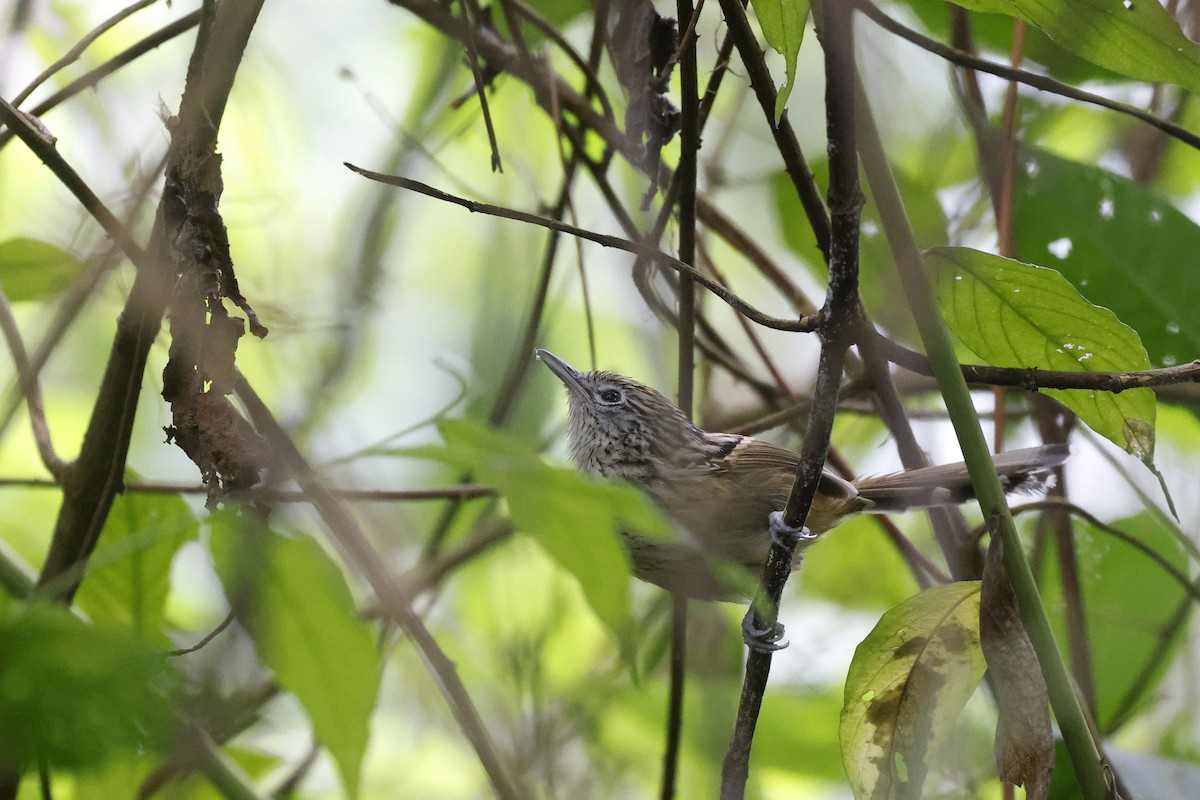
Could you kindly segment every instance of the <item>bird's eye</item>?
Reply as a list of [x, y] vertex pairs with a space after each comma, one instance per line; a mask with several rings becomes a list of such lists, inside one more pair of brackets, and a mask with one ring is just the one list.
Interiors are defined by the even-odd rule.
[[622, 397], [621, 392], [615, 389], [607, 389], [599, 392], [599, 397], [602, 402], [608, 404], [615, 404], [621, 401]]

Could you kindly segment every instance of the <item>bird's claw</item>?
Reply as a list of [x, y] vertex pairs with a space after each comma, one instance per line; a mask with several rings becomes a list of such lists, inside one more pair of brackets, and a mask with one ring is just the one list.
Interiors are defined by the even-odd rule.
[[772, 541], [781, 547], [794, 548], [802, 541], [809, 540], [817, 538], [806, 525], [799, 528], [793, 527], [787, 524], [781, 511], [772, 511], [769, 516], [769, 531]]
[[743, 639], [749, 649], [756, 652], [768, 654], [781, 650], [787, 647], [789, 643], [784, 640], [785, 630], [783, 624], [776, 622], [770, 627], [765, 629], [756, 627], [754, 623], [754, 609], [750, 609], [745, 616], [742, 623]]

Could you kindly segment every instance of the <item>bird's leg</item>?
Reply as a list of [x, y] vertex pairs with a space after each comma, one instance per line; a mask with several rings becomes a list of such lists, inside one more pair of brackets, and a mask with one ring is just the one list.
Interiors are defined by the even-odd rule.
[[[751, 650], [762, 653], [770, 653], [785, 648], [788, 643], [784, 640], [784, 626], [776, 620], [769, 627], [761, 628], [756, 625], [756, 609], [752, 606], [742, 621], [743, 640]], [[774, 511], [769, 516], [769, 531], [772, 543], [792, 554], [801, 542], [818, 538], [806, 527], [797, 528], [786, 524], [782, 511]]]

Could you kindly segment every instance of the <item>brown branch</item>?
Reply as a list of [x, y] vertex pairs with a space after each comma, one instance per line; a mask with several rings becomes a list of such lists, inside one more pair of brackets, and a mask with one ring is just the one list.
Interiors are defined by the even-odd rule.
[[[1158, 387], [1174, 384], [1200, 382], [1200, 359], [1184, 364], [1162, 368], [1124, 372], [1081, 372], [1041, 369], [1034, 367], [1025, 368], [997, 367], [985, 365], [962, 365], [962, 372], [967, 382], [972, 385], [1013, 387], [1033, 391], [1040, 389], [1083, 389], [1118, 393], [1129, 389]], [[860, 327], [858, 335], [870, 337], [879, 346], [890, 361], [912, 372], [925, 376], [933, 375], [929, 359], [924, 355], [890, 340], [870, 327]]]
[[[852, 18], [850, 5], [834, 2], [821, 5], [821, 42], [825, 50], [826, 110], [830, 180], [828, 197], [831, 227], [828, 241], [829, 287], [821, 318], [822, 346], [813, 399], [795, 480], [783, 513], [771, 518], [772, 546], [763, 571], [761, 588], [747, 616], [746, 628], [752, 635], [765, 633], [769, 643], [783, 635], [777, 624], [779, 604], [797, 547], [812, 541], [804, 524], [816, 494], [829, 448], [847, 349], [853, 338], [860, 304], [858, 290], [860, 213], [864, 200], [859, 184], [854, 105], [855, 99]], [[739, 800], [744, 796], [752, 741], [770, 670], [773, 645], [750, 646], [736, 723], [722, 767], [721, 800]], [[735, 16], [744, 21], [744, 12], [735, 0], [722, 0], [722, 7], [732, 31]], [[744, 62], [757, 47], [753, 39], [741, 36], [737, 43]]]
[[[83, 568], [98, 539], [116, 493], [120, 490], [148, 351], [159, 329], [170, 291], [171, 279], [160, 266], [166, 259], [149, 260], [126, 231], [54, 150], [8, 104], [0, 102], [0, 116], [72, 191], [138, 267], [133, 286], [118, 322], [111, 353], [77, 461], [63, 473], [64, 498], [38, 585], [56, 600], [69, 603], [82, 579]], [[240, 59], [261, 4], [253, 0], [220, 5], [210, 25], [203, 25], [193, 56], [168, 159], [168, 169], [195, 158], [197, 143], [215, 145], [216, 134]], [[165, 222], [161, 207], [151, 238], [151, 250], [158, 256], [165, 245]], [[204, 52], [210, 26], [215, 29], [213, 52]], [[209, 55], [213, 63], [209, 70], [200, 69]], [[204, 71], [203, 80], [192, 78]]]

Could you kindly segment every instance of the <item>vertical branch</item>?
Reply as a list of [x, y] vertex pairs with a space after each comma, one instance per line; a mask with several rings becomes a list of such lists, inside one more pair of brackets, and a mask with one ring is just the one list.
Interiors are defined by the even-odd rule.
[[[696, 206], [698, 155], [700, 145], [699, 104], [695, 25], [699, 10], [693, 7], [693, 0], [677, 0], [677, 15], [680, 25], [686, 25], [678, 46], [681, 99], [680, 135], [681, 147], [680, 161], [672, 185], [678, 188], [679, 260], [694, 266], [696, 262]], [[660, 797], [665, 800], [675, 797], [686, 672], [687, 596], [677, 593], [672, 595], [672, 622], [667, 732]], [[694, 373], [696, 293], [691, 277], [680, 275], [678, 279], [678, 405], [691, 420], [694, 407]]]
[[[825, 52], [826, 78], [826, 110], [830, 172], [829, 207], [831, 211], [829, 249], [830, 277], [820, 331], [822, 346], [812, 404], [795, 481], [781, 520], [773, 517], [771, 524], [773, 544], [764, 569], [763, 586], [748, 615], [746, 627], [754, 632], [777, 631], [778, 606], [797, 545], [806, 537], [803, 527], [817, 490], [829, 446], [846, 352], [852, 339], [858, 315], [858, 230], [863, 197], [859, 187], [855, 129], [852, 5], [835, 1], [822, 8], [820, 36]], [[734, 732], [723, 765], [721, 800], [741, 800], [748, 775], [750, 749], [772, 659], [771, 646], [751, 648]]]
[[1105, 762], [1091, 731], [1055, 641], [996, 472], [960, 365], [923, 268], [921, 257], [865, 98], [860, 95], [860, 142], [864, 168], [876, 200], [887, 239], [894, 252], [904, 289], [965, 457], [970, 476], [992, 535], [1003, 538], [1005, 565], [1019, 604], [1022, 621], [1034, 646], [1049, 692], [1050, 700], [1080, 784], [1086, 797], [1106, 797], [1109, 793]]
[[[170, 294], [171, 278], [165, 270], [166, 259], [148, 258], [106, 210], [98, 218], [138, 268], [134, 283], [118, 323], [110, 356], [78, 459], [63, 472], [64, 495], [51, 544], [38, 582], [54, 597], [68, 603], [80, 583], [84, 566], [96, 544], [116, 494], [120, 489], [148, 351], [159, 329]], [[217, 132], [240, 60], [261, 6], [261, 0], [223, 3], [218, 10], [206, 5], [206, 13], [212, 14], [202, 25], [188, 70], [188, 80], [181, 103], [179, 119], [174, 128], [168, 169], [195, 168], [199, 154], [215, 149]], [[149, 251], [158, 257], [166, 247], [165, 214], [160, 204]], [[96, 215], [96, 205], [87, 207]]]

